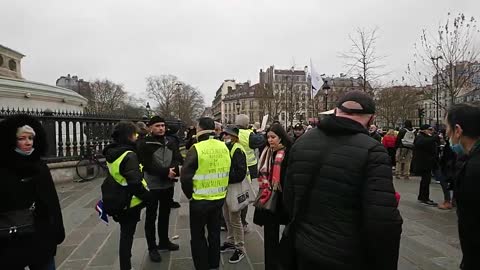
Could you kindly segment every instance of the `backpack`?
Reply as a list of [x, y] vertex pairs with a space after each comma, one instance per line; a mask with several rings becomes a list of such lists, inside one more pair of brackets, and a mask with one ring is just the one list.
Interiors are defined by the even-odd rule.
[[111, 216], [115, 216], [121, 214], [124, 210], [128, 208], [132, 197], [129, 193], [126, 186], [123, 186], [116, 182], [109, 174], [101, 186], [102, 197], [104, 209], [107, 214]]
[[415, 134], [414, 130], [410, 131], [411, 130], [406, 129], [406, 132], [404, 136], [401, 141], [403, 146], [403, 147], [408, 148], [413, 148], [414, 146]]

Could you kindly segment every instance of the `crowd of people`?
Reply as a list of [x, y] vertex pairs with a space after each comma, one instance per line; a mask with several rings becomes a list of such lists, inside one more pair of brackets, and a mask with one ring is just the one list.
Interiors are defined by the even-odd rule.
[[[142, 210], [146, 207], [144, 228], [149, 257], [152, 262], [162, 263], [160, 251], [175, 252], [180, 246], [172, 242], [168, 231], [171, 208], [181, 207], [173, 200], [175, 183], [180, 181], [182, 191], [189, 202], [191, 250], [194, 265], [196, 270], [219, 269], [221, 253], [231, 253], [229, 263], [236, 264], [246, 257], [245, 234], [250, 231], [246, 216], [250, 204], [254, 205], [253, 222], [263, 228], [265, 270], [288, 269], [368, 269], [389, 270], [397, 269], [403, 220], [398, 209], [400, 194], [395, 191], [393, 178], [409, 180], [412, 173], [421, 177], [418, 198], [420, 203], [450, 210], [456, 203], [461, 247], [463, 252], [462, 270], [480, 269], [480, 265], [474, 257], [480, 245], [480, 216], [476, 210], [480, 173], [480, 107], [464, 104], [455, 105], [448, 111], [445, 130], [438, 131], [426, 124], [415, 129], [409, 120], [399, 130], [389, 129], [385, 134], [375, 126], [375, 102], [364, 92], [352, 91], [340, 99], [333, 114], [323, 117], [316, 126], [305, 127], [300, 123], [287, 130], [277, 121], [262, 130], [258, 123], [251, 126], [247, 115], [237, 115], [234, 125], [224, 126], [210, 118], [200, 118], [196, 126], [188, 129], [185, 135], [186, 157], [180, 153], [180, 137], [174, 127], [169, 127], [162, 117], [154, 116], [146, 123], [119, 122], [110, 134], [114, 142], [103, 149], [109, 172], [101, 187], [103, 208], [120, 226], [119, 260], [121, 270], [131, 270], [131, 248]], [[0, 191], [0, 263], [3, 269], [53, 270], [56, 248], [65, 238], [61, 211], [52, 178], [45, 162], [40, 159], [46, 151], [45, 133], [37, 119], [19, 114], [0, 122], [1, 177], [6, 185]], [[429, 188], [432, 175], [440, 182], [444, 195], [444, 202], [438, 205], [431, 200]], [[221, 226], [227, 231], [222, 243]]]

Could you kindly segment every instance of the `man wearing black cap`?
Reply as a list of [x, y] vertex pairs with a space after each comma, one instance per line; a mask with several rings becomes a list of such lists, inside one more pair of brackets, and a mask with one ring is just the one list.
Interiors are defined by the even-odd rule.
[[[178, 250], [179, 246], [171, 242], [168, 235], [170, 211], [174, 190], [175, 177], [178, 175], [179, 166], [182, 161], [182, 157], [178, 149], [175, 144], [167, 139], [165, 135], [166, 131], [166, 127], [165, 120], [159, 116], [155, 116], [150, 119], [148, 124], [151, 134], [138, 144], [138, 154], [140, 163], [143, 164], [144, 177], [154, 198], [152, 202], [146, 206], [145, 234], [147, 241], [150, 259], [154, 262], [161, 262], [161, 257], [157, 250]], [[157, 232], [155, 224], [158, 210], [158, 233], [159, 241], [157, 246], [156, 237]]]
[[294, 145], [290, 151], [284, 197], [285, 206], [294, 222], [286, 232], [296, 241], [297, 269], [356, 269], [389, 270], [397, 269], [402, 220], [397, 207], [398, 203], [392, 180], [392, 171], [389, 157], [384, 147], [377, 141], [369, 136], [367, 128], [374, 122], [375, 105], [373, 99], [364, 92], [352, 91], [339, 100], [335, 113], [324, 118], [317, 127], [305, 134]]
[[420, 127], [419, 132], [415, 139], [414, 144], [413, 157], [412, 162], [413, 170], [416, 174], [421, 176], [420, 188], [419, 189], [418, 201], [423, 204], [430, 206], [437, 206], [437, 204], [431, 200], [429, 196], [430, 194], [429, 190], [430, 186], [432, 171], [438, 166], [437, 161], [437, 139], [433, 135], [433, 129], [429, 124], [425, 124]]

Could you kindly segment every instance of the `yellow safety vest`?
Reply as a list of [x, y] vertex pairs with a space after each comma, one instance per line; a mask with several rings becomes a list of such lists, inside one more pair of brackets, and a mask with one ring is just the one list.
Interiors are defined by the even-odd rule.
[[210, 139], [196, 143], [195, 146], [198, 158], [198, 168], [193, 178], [193, 189], [194, 191], [192, 197], [195, 200], [218, 200], [226, 197], [231, 161], [229, 151], [226, 145], [222, 142], [211, 137]]
[[249, 147], [249, 142], [250, 134], [254, 132], [252, 130], [244, 129], [239, 129], [239, 142], [243, 147], [246, 154], [247, 162], [247, 166], [249, 167], [257, 165], [257, 161], [254, 150]]
[[[110, 174], [114, 180], [118, 183], [123, 186], [128, 186], [128, 184], [126, 178], [120, 174], [120, 165], [123, 160], [128, 153], [132, 152], [134, 151], [126, 151], [118, 158], [112, 163], [107, 162], [107, 166]], [[135, 196], [132, 196], [132, 198], [130, 202], [130, 208], [134, 207], [142, 203], [142, 200]], [[147, 183], [144, 178], [143, 180], [142, 178], [142, 184], [146, 189], [147, 187]]]
[[[243, 146], [238, 143], [235, 143], [232, 148], [230, 152], [230, 156], [232, 159], [234, 154], [236, 150], [236, 149], [240, 149], [245, 155], [245, 151], [243, 147]], [[246, 171], [246, 175], [245, 177], [250, 183], [251, 181], [251, 179], [248, 167], [247, 167]]]

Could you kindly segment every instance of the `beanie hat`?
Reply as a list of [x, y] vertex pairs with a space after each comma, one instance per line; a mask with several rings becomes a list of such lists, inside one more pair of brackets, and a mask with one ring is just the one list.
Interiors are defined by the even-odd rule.
[[161, 117], [157, 115], [153, 116], [149, 121], [148, 126], [154, 125], [155, 124], [161, 122], [165, 123], [165, 122], [164, 118]]
[[35, 136], [35, 132], [33, 128], [28, 125], [24, 125], [24, 126], [18, 128], [16, 134], [17, 138], [18, 137], [23, 133], [29, 133], [34, 135], [32, 136]]

